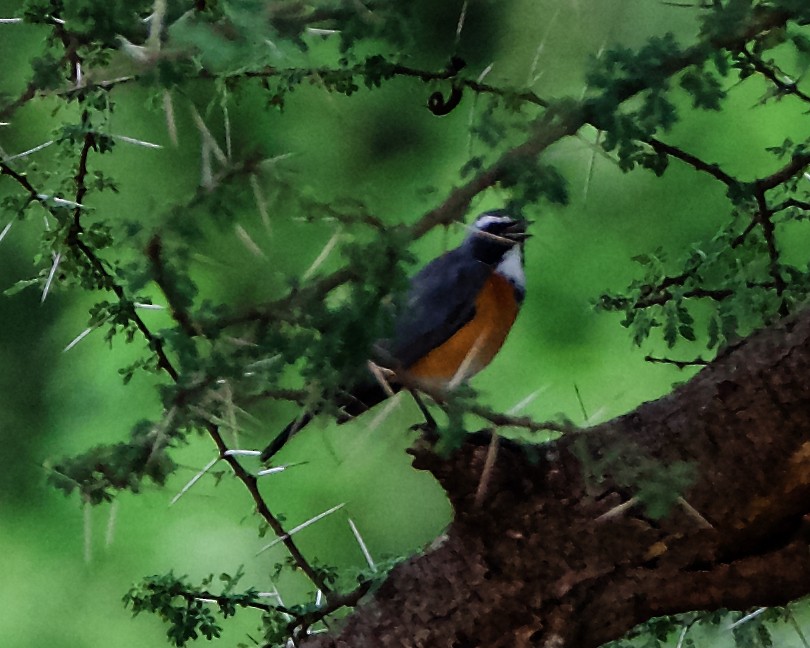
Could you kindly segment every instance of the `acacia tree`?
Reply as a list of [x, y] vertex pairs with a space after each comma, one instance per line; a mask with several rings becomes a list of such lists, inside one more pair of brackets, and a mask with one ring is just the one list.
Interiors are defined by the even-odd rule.
[[[126, 439], [53, 464], [53, 485], [91, 505], [109, 501], [121, 490], [139, 491], [146, 480], [162, 485], [177, 467], [172, 454], [197, 430], [214, 443], [217, 454], [206, 469], [224, 463], [252, 501], [259, 519], [289, 553], [289, 566], [303, 574], [320, 594], [318, 604], [279, 605], [227, 575], [222, 591], [173, 576], [150, 577], [126, 594], [127, 606], [163, 616], [174, 644], [221, 634], [219, 620], [245, 607], [260, 610], [265, 644], [315, 646], [595, 646], [619, 638], [640, 623], [649, 645], [659, 645], [670, 633], [719, 618], [708, 611], [784, 605], [810, 591], [810, 568], [805, 521], [808, 511], [810, 316], [804, 306], [810, 286], [807, 251], [796, 245], [810, 207], [805, 172], [810, 163], [806, 140], [774, 142], [771, 170], [755, 177], [741, 176], [667, 140], [688, 96], [693, 108], [721, 112], [744, 78], [764, 81], [763, 110], [782, 101], [810, 104], [798, 79], [810, 50], [810, 8], [804, 0], [722, 0], [694, 6], [696, 33], [685, 45], [670, 35], [650, 39], [638, 49], [608, 48], [592, 59], [583, 96], [540, 96], [531, 88], [491, 84], [460, 55], [459, 36], [474, 3], [460, 5], [456, 41], [447, 43], [445, 65], [420, 68], [414, 47], [425, 16], [399, 3], [138, 2], [121, 5], [89, 1], [29, 0], [18, 16], [45, 38], [22, 93], [4, 100], [1, 117], [13, 127], [19, 110], [39, 102], [59, 108], [56, 135], [34, 151], [2, 156], [3, 214], [37, 225], [44, 210], [37, 275], [15, 288], [81, 290], [96, 296], [87, 327], [146, 346], [145, 355], [120, 371], [126, 381], [141, 372], [156, 373], [163, 414], [138, 424]], [[389, 324], [386, 307], [406, 283], [412, 242], [463, 218], [471, 204], [495, 186], [508, 190], [509, 206], [532, 216], [545, 204], [568, 202], [567, 179], [545, 159], [548, 150], [567, 138], [586, 136], [625, 172], [644, 168], [660, 176], [677, 163], [724, 190], [728, 209], [715, 236], [697, 243], [677, 267], [652, 250], [637, 259], [644, 272], [624, 291], [595, 296], [598, 309], [621, 312], [638, 346], [659, 334], [670, 348], [704, 349], [684, 358], [649, 356], [648, 361], [704, 368], [667, 396], [593, 428], [506, 414], [477, 405], [474, 392], [463, 390], [445, 404], [437, 441], [418, 440], [412, 449], [414, 468], [432, 472], [453, 504], [454, 519], [442, 541], [380, 574], [363, 574], [354, 583], [302, 552], [284, 518], [269, 506], [258, 474], [244, 451], [229, 442], [232, 411], [270, 400], [323, 409]], [[278, 109], [303, 85], [350, 97], [397, 82], [407, 82], [436, 116], [452, 113], [463, 102], [480, 102], [473, 122], [482, 153], [469, 152], [454, 186], [432, 197], [433, 207], [407, 223], [369, 210], [360, 202], [314, 198], [302, 178], [283, 172], [276, 159], [233, 144], [241, 128], [227, 117], [251, 91]], [[266, 222], [276, 224], [290, 213], [338, 222], [347, 233], [342, 263], [330, 272], [315, 269], [248, 303], [219, 299], [200, 290], [193, 255], [215, 237], [207, 219], [233, 224], [233, 214], [245, 201], [256, 205]], [[146, 224], [115, 213], [115, 194], [128, 179], [105, 165], [127, 138], [115, 134], [114, 116], [134, 85], [147, 88], [175, 140], [177, 103], [188, 102], [200, 137], [201, 181], [192, 197], [172, 203]], [[164, 327], [151, 326], [141, 313], [157, 294], [171, 318]], [[764, 625], [740, 625], [740, 642], [753, 640], [768, 641]], [[210, 128], [212, 105], [225, 113], [224, 147]], [[307, 65], [285, 65], [291, 52], [311, 48]], [[49, 163], [36, 162], [43, 146], [59, 149]], [[338, 39], [339, 45], [313, 46], [313, 34]], [[506, 441], [509, 429], [535, 433]], [[256, 245], [237, 223], [237, 231], [248, 247]], [[769, 614], [793, 620], [788, 608]]]

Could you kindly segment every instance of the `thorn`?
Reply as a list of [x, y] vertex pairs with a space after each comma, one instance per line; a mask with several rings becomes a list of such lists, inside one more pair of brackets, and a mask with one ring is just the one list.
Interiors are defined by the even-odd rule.
[[342, 228], [338, 227], [337, 229], [308, 269], [307, 269], [302, 276], [302, 281], [308, 280], [317, 269], [328, 257], [340, 239], [342, 232]]
[[74, 347], [83, 339], [98, 327], [89, 327], [84, 330], [77, 336], [64, 348], [62, 352], [64, 353], [68, 351]]
[[532, 392], [509, 409], [506, 413], [509, 416], [513, 416], [519, 413], [535, 400], [539, 395], [547, 390], [547, 386], [543, 386]]
[[335, 34], [339, 34], [341, 30], [332, 29], [328, 29], [307, 27], [306, 31], [308, 34], [327, 37]]
[[499, 436], [496, 432], [492, 432], [490, 442], [484, 464], [481, 475], [475, 495], [474, 503], [476, 508], [480, 508], [486, 495], [491, 478], [494, 465], [497, 458], [499, 443]]
[[296, 533], [313, 524], [342, 508], [345, 506], [345, 502], [328, 509], [303, 523], [295, 527], [286, 533], [260, 549], [255, 555], [258, 555], [289, 538]]
[[603, 130], [597, 130], [594, 144], [594, 148], [590, 157], [586, 171], [586, 176], [583, 191], [583, 201], [587, 202], [588, 195], [591, 182], [592, 181], [595, 167], [595, 161], [599, 145], [603, 134]]
[[[256, 473], [256, 476], [259, 477], [282, 472], [289, 468], [307, 464], [309, 461], [299, 461], [285, 464], [261, 470]], [[259, 451], [257, 454], [261, 454]]]
[[494, 61], [488, 65], [484, 68], [477, 78], [477, 83], [482, 83], [492, 70], [494, 67]]
[[241, 225], [237, 224], [234, 226], [236, 236], [249, 252], [258, 257], [266, 260], [267, 258], [264, 253], [251, 237], [247, 231]]
[[146, 310], [165, 310], [164, 306], [159, 304], [155, 304], [139, 302], [134, 302], [133, 305], [136, 308]]
[[207, 463], [205, 467], [192, 477], [189, 481], [172, 499], [169, 504], [169, 507], [173, 505], [193, 486], [209, 471], [210, 471], [220, 459], [219, 455]]
[[639, 500], [635, 495], [625, 502], [614, 507], [597, 517], [594, 521], [598, 523], [602, 523], [619, 516], [636, 504]]
[[203, 141], [207, 142], [211, 150], [219, 162], [224, 166], [228, 164], [228, 159], [221, 149], [213, 136], [205, 124], [195, 106], [191, 103], [191, 111], [192, 117], [202, 137]]
[[109, 548], [113, 544], [119, 504], [119, 499], [114, 499], [111, 504], [110, 507], [105, 536], [105, 548]]
[[88, 564], [92, 561], [92, 506], [89, 501], [85, 501], [83, 508], [83, 533], [84, 537], [83, 548], [83, 554], [84, 562]]
[[259, 213], [263, 224], [268, 233], [271, 229], [269, 215], [267, 209], [267, 202], [259, 184], [256, 174], [251, 174], [249, 179]]
[[149, 51], [145, 47], [136, 45], [120, 34], [115, 37], [120, 46], [120, 50], [132, 60], [138, 63], [148, 63], [151, 57]]
[[698, 522], [699, 526], [706, 529], [714, 529], [714, 526], [683, 498], [684, 497], [679, 496], [676, 501], [684, 510], [688, 515]]
[[257, 450], [237, 449], [228, 449], [224, 454], [224, 456], [260, 456], [262, 452]]
[[61, 252], [54, 254], [52, 265], [44, 286], [41, 298], [41, 303], [45, 303], [44, 302], [49, 292], [56, 272], [61, 261]]
[[363, 539], [353, 520], [349, 516], [348, 522], [358, 544], [369, 567], [373, 572], [377, 572], [376, 566], [366, 544]]
[[[4, 162], [8, 162], [25, 157], [29, 155], [45, 148], [53, 144], [55, 140], [50, 140], [31, 148], [27, 150], [17, 154], [9, 156], [4, 156], [3, 159]], [[8, 124], [2, 123], [1, 125], [6, 125]]]
[[201, 171], [200, 186], [208, 190], [213, 189], [214, 184], [211, 166], [210, 151], [210, 146], [207, 140], [203, 139], [201, 142]]
[[479, 335], [459, 366], [455, 374], [449, 382], [447, 386], [448, 391], [452, 391], [460, 384], [475, 373], [475, 370], [469, 371], [474, 360], [476, 360], [480, 352], [483, 341], [483, 334]]
[[744, 616], [735, 622], [729, 625], [726, 629], [730, 631], [739, 626], [744, 624], [760, 615], [768, 609], [767, 607], [762, 607]]
[[63, 199], [58, 197], [50, 196], [47, 194], [37, 194], [36, 198], [42, 202], [50, 201], [56, 206], [85, 209], [87, 207], [85, 205], [78, 203], [74, 201]]
[[2, 231], [0, 231], [0, 243], [3, 240], [11, 228], [13, 224], [14, 221], [12, 220], [4, 227]]
[[128, 143], [149, 148], [157, 149], [161, 149], [164, 147], [162, 145], [126, 136], [122, 135], [112, 135], [113, 138]]
[[223, 93], [222, 101], [221, 105], [223, 114], [226, 151], [227, 158], [232, 160], [232, 150], [231, 127], [227, 103], [227, 94]]
[[152, 14], [150, 15], [148, 36], [146, 42], [147, 48], [151, 51], [156, 53], [159, 52], [161, 43], [160, 39], [163, 28], [163, 21], [166, 11], [166, 0], [155, 0]]
[[461, 34], [463, 29], [466, 17], [468, 6], [468, 0], [464, 0], [458, 20], [456, 29], [455, 38], [455, 44], [458, 45], [460, 41]]
[[167, 88], [163, 93], [162, 100], [164, 113], [166, 120], [167, 131], [171, 142], [176, 148], [178, 145], [178, 137], [173, 105], [172, 99], [170, 91]]

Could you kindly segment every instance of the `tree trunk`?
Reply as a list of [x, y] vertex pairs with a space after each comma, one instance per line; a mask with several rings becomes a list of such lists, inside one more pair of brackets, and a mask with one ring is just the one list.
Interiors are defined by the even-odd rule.
[[[638, 623], [654, 616], [692, 610], [782, 604], [810, 592], [810, 559], [807, 518], [810, 500], [810, 310], [757, 333], [726, 350], [694, 378], [661, 399], [641, 405], [635, 411], [588, 430], [568, 434], [555, 443], [530, 450], [501, 440], [484, 499], [476, 505], [476, 493], [490, 445], [475, 435], [448, 459], [416, 449], [414, 466], [431, 471], [449, 494], [456, 519], [434, 547], [396, 567], [375, 593], [332, 635], [310, 637], [304, 647], [419, 647], [442, 648], [543, 646], [589, 648], [619, 637]], [[659, 519], [652, 519], [641, 503], [658, 485], [664, 494], [673, 490], [666, 480], [692, 472], [680, 499]]]

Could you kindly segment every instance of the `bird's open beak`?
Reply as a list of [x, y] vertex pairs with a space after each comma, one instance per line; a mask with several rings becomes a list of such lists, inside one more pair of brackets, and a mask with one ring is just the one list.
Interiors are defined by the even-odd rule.
[[505, 230], [501, 235], [516, 242], [522, 242], [531, 237], [533, 235], [526, 232], [527, 227], [533, 223], [533, 221], [522, 219], [516, 221]]

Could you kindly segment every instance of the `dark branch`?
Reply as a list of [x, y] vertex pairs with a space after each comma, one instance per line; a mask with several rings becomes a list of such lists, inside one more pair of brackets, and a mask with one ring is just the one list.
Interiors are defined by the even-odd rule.
[[679, 148], [661, 141], [655, 138], [652, 138], [646, 141], [655, 151], [680, 160], [691, 166], [695, 169], [710, 175], [730, 188], [734, 188], [741, 184], [737, 179], [724, 171], [716, 164], [707, 163], [696, 156]]
[[770, 81], [778, 90], [781, 95], [792, 95], [805, 102], [810, 103], [810, 96], [799, 89], [796, 82], [783, 80], [777, 75], [782, 74], [783, 77], [789, 78], [773, 64], [767, 64], [760, 58], [751, 53], [748, 48], [743, 48], [742, 52], [746, 62], [750, 64], [755, 71]]
[[708, 361], [704, 360], [700, 357], [690, 360], [679, 360], [663, 357], [656, 357], [648, 354], [644, 359], [647, 362], [654, 364], [667, 364], [672, 365], [680, 369], [698, 366], [700, 367], [708, 365]]

